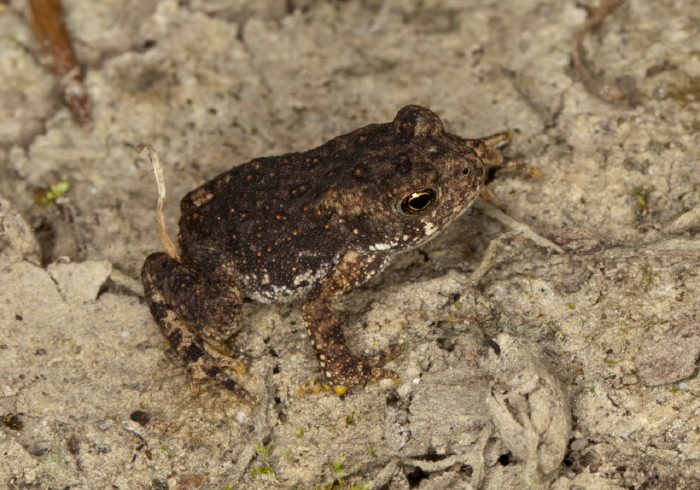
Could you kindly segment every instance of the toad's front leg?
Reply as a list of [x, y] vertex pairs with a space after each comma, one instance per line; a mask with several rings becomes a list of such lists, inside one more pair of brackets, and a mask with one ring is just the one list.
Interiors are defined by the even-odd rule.
[[384, 363], [400, 354], [402, 350], [399, 345], [393, 344], [368, 357], [354, 357], [346, 346], [345, 336], [338, 322], [333, 306], [334, 300], [344, 292], [366, 281], [382, 268], [387, 258], [384, 254], [361, 255], [355, 252], [348, 252], [337, 266], [307, 294], [301, 306], [302, 315], [307, 325], [307, 332], [320, 364], [325, 378], [324, 383], [329, 385], [337, 392], [343, 395], [349, 386], [375, 380], [388, 378], [400, 382], [399, 376], [396, 372], [380, 368]]

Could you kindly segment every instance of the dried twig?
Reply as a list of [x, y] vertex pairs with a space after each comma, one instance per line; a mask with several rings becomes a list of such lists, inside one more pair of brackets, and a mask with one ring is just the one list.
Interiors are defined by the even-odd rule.
[[564, 250], [556, 244], [540, 235], [530, 227], [523, 223], [518, 221], [501, 211], [491, 204], [483, 200], [476, 200], [473, 207], [479, 210], [488, 216], [500, 222], [512, 230], [521, 233], [527, 238], [532, 241], [537, 245], [551, 250], [560, 254], [567, 254]]
[[180, 258], [176, 248], [169, 236], [165, 225], [164, 208], [164, 204], [166, 197], [166, 190], [162, 168], [158, 154], [152, 145], [148, 144], [140, 144], [134, 149], [139, 154], [144, 148], [147, 150], [149, 158], [152, 163], [157, 183], [159, 196], [157, 204], [157, 217], [159, 234], [163, 245], [167, 254], [174, 259], [180, 261]]
[[83, 127], [89, 126], [91, 118], [90, 102], [83, 81], [83, 74], [74, 53], [69, 35], [65, 25], [62, 7], [59, 0], [29, 0], [30, 14], [30, 25], [41, 48], [51, 59], [52, 71], [59, 81], [65, 102], [71, 111], [76, 121]]
[[486, 200], [476, 200], [473, 206], [481, 211], [488, 216], [497, 220], [512, 230], [503, 234], [490, 242], [484, 254], [480, 263], [470, 276], [469, 282], [472, 286], [476, 286], [486, 273], [490, 270], [498, 255], [508, 241], [521, 234], [539, 246], [544, 247], [561, 254], [567, 254], [564, 250], [556, 244], [540, 235], [527, 225], [516, 220], [503, 212]]
[[587, 33], [602, 22], [605, 17], [621, 4], [625, 0], [608, 0], [602, 5], [594, 9], [588, 9], [589, 17], [574, 37], [574, 42], [573, 57], [574, 67], [586, 89], [591, 93], [599, 97], [607, 102], [612, 102], [625, 99], [628, 93], [616, 87], [604, 86], [599, 83], [592, 75], [585, 62], [583, 52], [583, 41]]

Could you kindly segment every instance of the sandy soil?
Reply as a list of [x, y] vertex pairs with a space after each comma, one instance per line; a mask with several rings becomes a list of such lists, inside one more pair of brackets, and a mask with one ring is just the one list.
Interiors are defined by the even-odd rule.
[[[605, 84], [623, 84], [630, 92], [626, 102], [607, 103], [587, 92], [572, 69], [572, 38], [587, 12], [572, 1], [365, 0], [336, 2], [145, 0], [139, 2], [68, 0], [63, 2], [93, 105], [93, 128], [80, 129], [60, 102], [54, 80], [25, 22], [25, 3], [18, 0], [0, 14], [0, 414], [0, 486], [7, 488], [137, 489], [332, 488], [698, 488], [700, 484], [700, 381], [696, 377], [700, 343], [696, 314], [700, 300], [700, 274], [697, 218], [674, 221], [700, 203], [700, 1], [625, 2], [583, 43], [594, 75]], [[402, 256], [377, 279], [345, 298], [339, 307], [352, 350], [363, 353], [397, 341], [405, 344], [405, 354], [390, 365], [403, 375], [402, 386], [387, 380], [350, 390], [343, 399], [332, 393], [297, 395], [298, 387], [319, 372], [296, 305], [245, 305], [245, 327], [235, 340], [249, 369], [239, 379], [262, 403], [253, 409], [209, 382], [195, 396], [180, 361], [172, 355], [145, 306], [138, 273], [146, 255], [161, 248], [155, 225], [156, 188], [148, 159], [132, 150], [135, 143], [152, 143], [163, 158], [170, 199], [166, 207], [169, 229], [175, 231], [179, 196], [222, 171], [258, 156], [305, 150], [364, 124], [389, 121], [406, 104], [421, 104], [439, 113], [449, 131], [472, 138], [511, 128], [517, 135], [505, 152], [528, 160], [543, 172], [537, 179], [500, 170], [489, 186], [512, 217], [561, 246], [562, 253], [543, 247], [495, 218], [487, 204], [477, 205], [423, 249]], [[35, 203], [35, 190], [68, 180], [70, 191], [46, 207]]]

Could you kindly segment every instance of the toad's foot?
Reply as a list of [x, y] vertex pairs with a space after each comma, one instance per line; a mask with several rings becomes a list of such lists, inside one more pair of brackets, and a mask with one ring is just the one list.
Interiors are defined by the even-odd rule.
[[380, 368], [382, 365], [402, 354], [402, 347], [396, 344], [392, 344], [371, 356], [361, 358], [355, 357], [346, 352], [339, 354], [320, 355], [319, 360], [324, 372], [325, 379], [321, 382], [332, 387], [338, 394], [344, 394], [350, 386], [381, 379], [391, 379], [400, 385], [401, 379], [395, 371]]
[[240, 361], [225, 356], [208, 347], [202, 342], [197, 339], [191, 339], [194, 341], [185, 348], [187, 353], [185, 357], [186, 368], [192, 382], [192, 391], [195, 393], [199, 392], [199, 384], [201, 380], [209, 378], [216, 380], [219, 384], [243, 400], [251, 405], [257, 405], [257, 400], [242, 386], [237, 382], [230, 378], [224, 371], [222, 367], [234, 369], [240, 372], [244, 372], [244, 367]]

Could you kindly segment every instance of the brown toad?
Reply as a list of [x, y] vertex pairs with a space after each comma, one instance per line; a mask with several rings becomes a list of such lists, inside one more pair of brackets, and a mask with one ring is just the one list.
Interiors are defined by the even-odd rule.
[[306, 152], [256, 159], [223, 173], [185, 196], [182, 201], [179, 239], [181, 262], [163, 253], [151, 254], [142, 269], [146, 300], [164, 336], [183, 359], [194, 384], [210, 376], [249, 403], [256, 403], [251, 394], [222, 371], [221, 365], [243, 370], [240, 364], [224, 354], [223, 342], [239, 329], [243, 297], [265, 302], [301, 299], [301, 309], [309, 337], [325, 376], [323, 383], [342, 394], [351, 385], [383, 378], [400, 379], [395, 372], [380, 367], [402, 351], [394, 344], [369, 357], [355, 357], [350, 353], [332, 305], [340, 295], [363, 283], [382, 270], [395, 254], [420, 246], [462, 213], [480, 193], [484, 178], [484, 164], [517, 168], [520, 164], [497, 153], [494, 146], [510, 138], [510, 133], [501, 133], [482, 139], [469, 140], [445, 132], [438, 115], [417, 105], [400, 109], [393, 122], [366, 126]]

